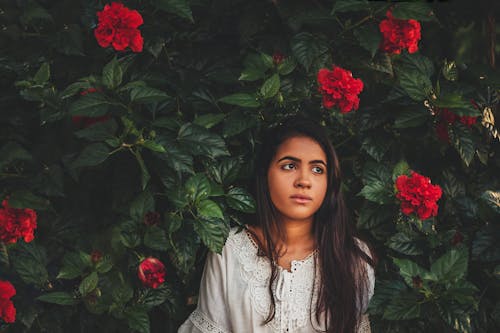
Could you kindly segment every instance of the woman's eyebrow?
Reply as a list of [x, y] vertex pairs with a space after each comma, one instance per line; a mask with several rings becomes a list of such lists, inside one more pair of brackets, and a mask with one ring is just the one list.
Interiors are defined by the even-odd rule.
[[[278, 163], [284, 160], [291, 160], [297, 162], [301, 162], [301, 159], [297, 158], [298, 157], [289, 156], [285, 156], [281, 158], [276, 162]], [[323, 164], [326, 168], [326, 163], [322, 160], [313, 160], [308, 163], [310, 164]]]

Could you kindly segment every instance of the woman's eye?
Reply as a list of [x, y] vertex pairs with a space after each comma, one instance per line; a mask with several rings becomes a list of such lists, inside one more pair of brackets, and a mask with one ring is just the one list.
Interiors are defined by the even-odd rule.
[[313, 167], [312, 171], [315, 173], [322, 174], [324, 172], [322, 168], [320, 167]]
[[295, 165], [292, 163], [287, 163], [289, 164], [284, 164], [282, 167], [283, 170], [291, 170], [295, 168]]

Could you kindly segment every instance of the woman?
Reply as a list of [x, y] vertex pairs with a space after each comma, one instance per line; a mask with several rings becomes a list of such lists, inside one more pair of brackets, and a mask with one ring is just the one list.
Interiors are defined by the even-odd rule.
[[342, 194], [339, 162], [332, 144], [323, 128], [310, 120], [293, 118], [270, 131], [264, 143], [257, 169], [256, 189], [257, 209], [256, 223], [239, 232], [232, 229], [221, 255], [209, 253], [203, 275], [197, 308], [180, 328], [178, 332], [333, 332], [337, 333], [370, 332], [367, 314], [363, 315], [373, 292], [374, 280], [373, 263], [366, 245], [354, 237], [353, 227], [347, 216]]

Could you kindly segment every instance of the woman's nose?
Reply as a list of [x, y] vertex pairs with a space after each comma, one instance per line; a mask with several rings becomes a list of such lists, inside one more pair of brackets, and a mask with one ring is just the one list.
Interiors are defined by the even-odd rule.
[[311, 183], [307, 175], [300, 173], [297, 178], [294, 185], [299, 188], [309, 188], [311, 187]]

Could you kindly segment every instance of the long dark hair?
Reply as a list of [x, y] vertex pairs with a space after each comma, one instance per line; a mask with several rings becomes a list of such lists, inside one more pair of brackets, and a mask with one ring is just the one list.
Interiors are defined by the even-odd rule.
[[360, 320], [361, 311], [368, 289], [366, 262], [373, 266], [373, 262], [367, 254], [360, 249], [356, 240], [354, 227], [349, 220], [341, 190], [341, 175], [339, 161], [334, 148], [324, 128], [313, 121], [303, 118], [293, 117], [274, 128], [270, 129], [265, 136], [256, 168], [257, 225], [261, 228], [264, 238], [262, 242], [256, 237], [261, 248], [260, 255], [267, 256], [271, 266], [271, 276], [269, 286], [271, 304], [268, 316], [264, 322], [265, 325], [274, 319], [276, 302], [271, 287], [278, 276], [278, 255], [273, 238], [276, 234], [284, 240], [283, 231], [278, 220], [278, 214], [270, 198], [267, 175], [270, 164], [278, 148], [284, 141], [292, 137], [305, 136], [315, 140], [323, 149], [327, 157], [327, 171], [328, 186], [324, 201], [315, 215], [313, 229], [317, 250], [316, 263], [319, 267], [320, 281], [317, 301], [315, 305], [315, 319], [318, 324], [323, 319], [328, 332], [350, 333], [355, 331]]

